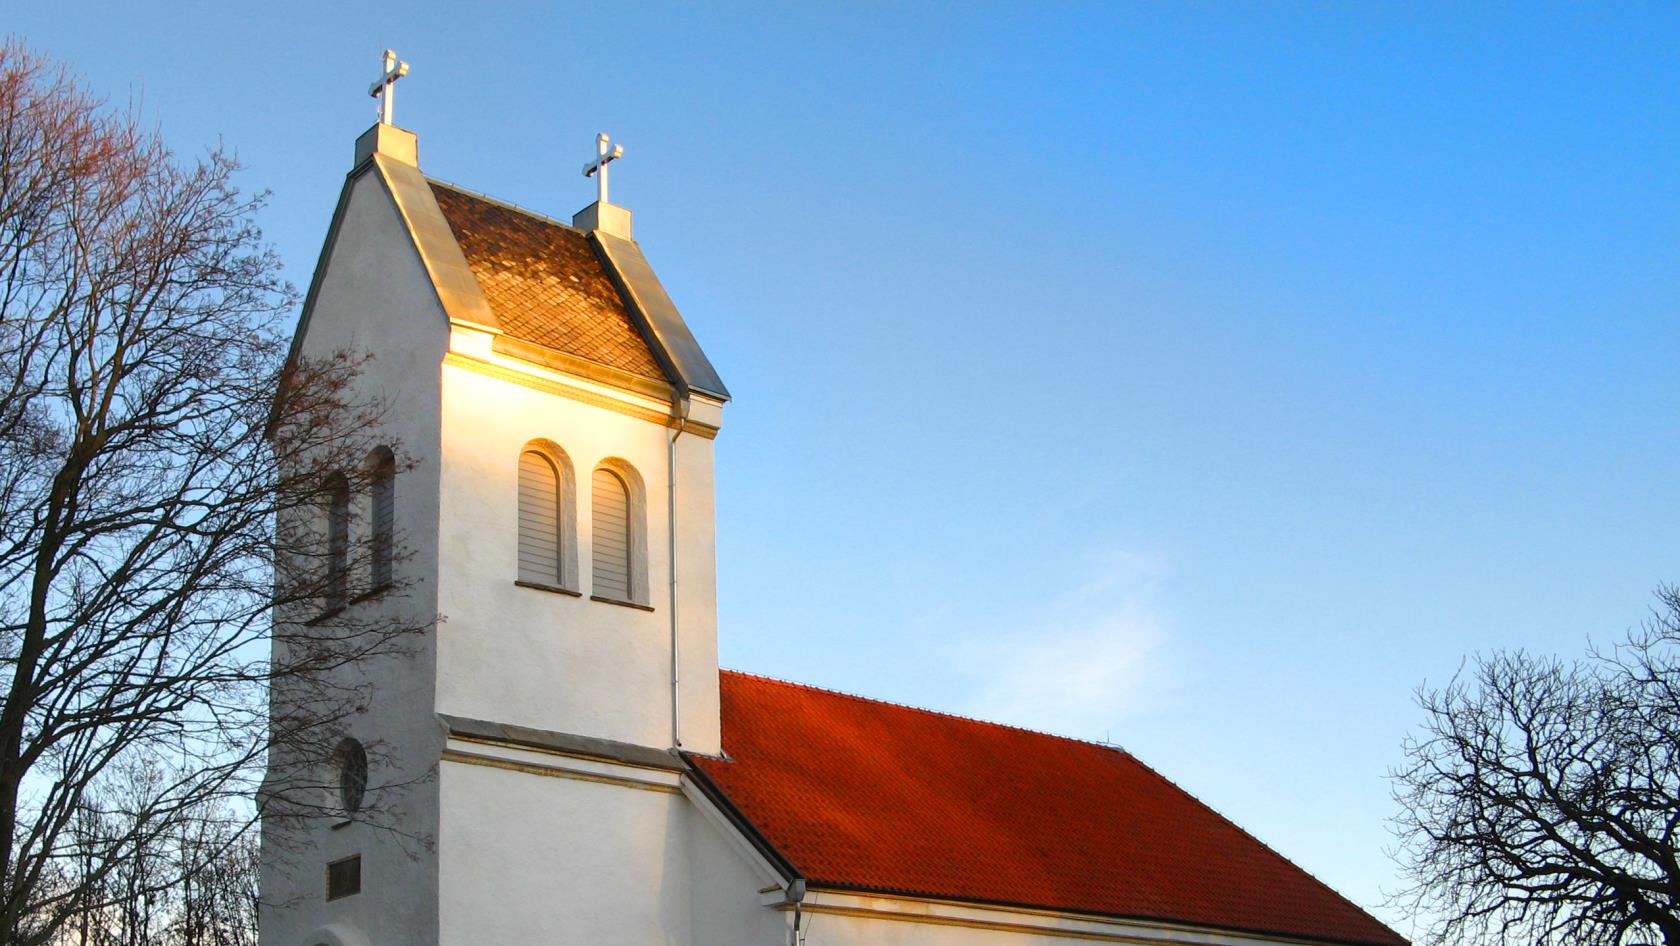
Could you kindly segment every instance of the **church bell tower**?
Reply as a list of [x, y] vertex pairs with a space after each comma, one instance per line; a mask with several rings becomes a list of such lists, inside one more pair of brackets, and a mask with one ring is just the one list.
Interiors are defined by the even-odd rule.
[[[397, 561], [402, 594], [354, 579], [345, 612], [416, 621], [428, 628], [410, 651], [345, 669], [346, 683], [367, 693], [366, 705], [333, 740], [362, 753], [365, 808], [326, 790], [321, 819], [264, 819], [264, 943], [305, 946], [486, 941], [509, 883], [482, 873], [486, 857], [516, 867], [527, 843], [546, 849], [647, 844], [661, 815], [648, 799], [680, 792], [680, 753], [720, 754], [714, 548], [713, 445], [729, 394], [633, 237], [631, 211], [608, 202], [607, 171], [625, 152], [603, 133], [582, 173], [595, 181], [597, 199], [565, 222], [426, 176], [420, 169], [416, 136], [393, 123], [392, 96], [409, 67], [389, 52], [370, 93], [379, 100], [379, 120], [359, 140], [301, 315], [293, 357], [369, 356], [356, 384], [385, 407], [382, 435], [399, 471], [384, 498], [352, 497], [348, 541], [368, 541], [372, 520], [395, 521], [408, 546]], [[331, 633], [333, 614], [277, 613], [277, 633]], [[325, 747], [319, 759], [272, 759], [271, 782], [282, 766], [342, 766], [346, 749]]]

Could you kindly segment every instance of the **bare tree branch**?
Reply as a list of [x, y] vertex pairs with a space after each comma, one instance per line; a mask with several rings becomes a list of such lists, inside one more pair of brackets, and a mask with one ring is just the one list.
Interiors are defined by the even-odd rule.
[[1575, 662], [1517, 652], [1478, 656], [1442, 689], [1420, 689], [1417, 699], [1426, 717], [1420, 734], [1406, 741], [1407, 765], [1392, 774], [1399, 815], [1400, 858], [1413, 884], [1398, 900], [1431, 924], [1429, 934], [1435, 942], [1680, 946], [1680, 861], [1676, 831], [1680, 821], [1680, 590], [1664, 587], [1650, 619], [1613, 648], [1593, 650]]
[[[395, 609], [348, 609], [273, 641], [274, 614], [319, 614], [342, 605], [349, 575], [390, 574], [397, 549], [350, 549], [327, 541], [322, 512], [337, 491], [361, 492], [376, 473], [364, 462], [377, 443], [381, 406], [357, 400], [354, 382], [362, 362], [354, 353], [287, 365], [287, 314], [297, 300], [254, 222], [264, 200], [238, 191], [235, 160], [220, 150], [183, 162], [130, 115], [110, 111], [45, 59], [14, 43], [0, 47], [0, 697], [0, 943], [34, 944], [116, 922], [121, 929], [195, 932], [208, 896], [243, 896], [226, 855], [242, 844], [255, 813], [250, 801], [271, 752], [299, 760], [291, 778], [270, 779], [264, 798], [291, 812], [319, 811], [332, 732], [366, 700], [335, 669], [403, 651], [405, 639], [431, 620], [401, 622]], [[398, 599], [405, 591], [400, 578], [377, 590]], [[269, 689], [278, 683], [286, 698], [270, 706]]]

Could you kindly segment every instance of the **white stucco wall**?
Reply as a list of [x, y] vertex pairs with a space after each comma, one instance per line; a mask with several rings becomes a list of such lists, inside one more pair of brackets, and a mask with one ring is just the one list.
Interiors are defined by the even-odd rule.
[[813, 890], [807, 897], [800, 928], [801, 946], [1063, 946], [1083, 942], [1109, 942], [1140, 946], [1316, 946], [1300, 939], [1191, 928], [1162, 923], [1095, 919], [1036, 911]]
[[[443, 371], [439, 608], [445, 619], [439, 633], [438, 708], [443, 713], [662, 748], [671, 746], [671, 650], [667, 496], [667, 426], [455, 364], [445, 364]], [[718, 752], [716, 626], [712, 441], [692, 434], [678, 438], [678, 534], [680, 651], [683, 661], [683, 744], [697, 751]], [[563, 525], [577, 535], [579, 597], [517, 586], [517, 471], [519, 454], [527, 442], [552, 441], [568, 454], [577, 474], [576, 521]], [[650, 612], [590, 599], [590, 473], [609, 457], [634, 467], [642, 485]]]
[[[261, 933], [265, 946], [313, 946], [334, 937], [314, 933], [334, 924], [362, 933], [373, 943], [428, 943], [436, 941], [436, 866], [431, 847], [436, 835], [436, 781], [432, 773], [443, 742], [433, 713], [435, 646], [432, 629], [404, 640], [408, 655], [365, 661], [345, 671], [345, 681], [369, 695], [366, 707], [342, 732], [370, 746], [370, 787], [366, 807], [383, 828], [360, 822], [337, 826], [324, 817], [307, 826], [264, 824]], [[408, 583], [400, 594], [353, 603], [346, 616], [357, 621], [383, 611], [410, 626], [426, 626], [436, 612], [437, 454], [439, 427], [436, 411], [423, 406], [437, 403], [440, 363], [447, 340], [447, 324], [406, 232], [377, 175], [367, 172], [354, 181], [333, 249], [324, 267], [301, 352], [307, 357], [323, 357], [337, 350], [372, 354], [359, 379], [362, 393], [390, 404], [384, 429], [374, 438], [395, 447], [399, 469], [394, 491], [399, 581]], [[324, 898], [325, 864], [354, 853], [362, 856], [363, 894], [328, 902]], [[365, 541], [368, 530], [366, 496], [353, 499], [352, 541]], [[351, 595], [366, 589], [365, 575], [352, 580]]]
[[[442, 776], [440, 944], [533, 943], [645, 946], [649, 944], [778, 944], [785, 936], [785, 918], [758, 904], [756, 892], [764, 883], [728, 848], [726, 840], [673, 788], [638, 788], [562, 775], [547, 775], [445, 761]], [[664, 778], [674, 786], [674, 772]]]

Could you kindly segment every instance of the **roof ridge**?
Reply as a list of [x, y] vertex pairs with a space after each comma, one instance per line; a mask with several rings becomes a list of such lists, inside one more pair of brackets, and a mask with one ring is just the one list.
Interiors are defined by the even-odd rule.
[[582, 234], [586, 232], [568, 223], [492, 195], [439, 178], [427, 176], [426, 179], [429, 184], [446, 188], [466, 196], [486, 202], [506, 210], [546, 223], [557, 226]]
[[719, 667], [720, 673], [750, 678], [773, 684], [828, 694], [860, 702], [890, 706], [915, 712], [1023, 733], [1046, 738], [1090, 746], [1116, 752], [1135, 759], [1134, 755], [1122, 745], [1059, 734], [1014, 724], [1007, 723], [891, 700], [861, 695], [828, 687], [784, 679], [751, 672]]

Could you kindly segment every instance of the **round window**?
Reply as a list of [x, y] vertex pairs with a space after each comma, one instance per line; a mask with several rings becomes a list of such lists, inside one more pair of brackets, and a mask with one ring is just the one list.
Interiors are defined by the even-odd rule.
[[368, 777], [368, 760], [364, 747], [354, 739], [345, 739], [340, 745], [338, 752], [339, 785], [341, 805], [346, 813], [353, 814], [360, 810], [363, 803]]

